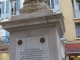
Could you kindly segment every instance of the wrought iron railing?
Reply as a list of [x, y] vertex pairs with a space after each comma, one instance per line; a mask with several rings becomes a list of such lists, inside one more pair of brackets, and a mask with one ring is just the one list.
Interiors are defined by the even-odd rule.
[[9, 44], [9, 36], [0, 36], [0, 44]]

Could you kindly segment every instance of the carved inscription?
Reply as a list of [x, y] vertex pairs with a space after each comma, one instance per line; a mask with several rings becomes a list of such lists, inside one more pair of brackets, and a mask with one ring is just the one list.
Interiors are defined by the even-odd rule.
[[[16, 60], [49, 60], [49, 54], [48, 41], [48, 37], [46, 36], [39, 36], [37, 37], [31, 37], [19, 39], [16, 40]], [[43, 37], [45, 38], [45, 42], [43, 43], [40, 42], [40, 39]], [[18, 43], [19, 40], [22, 40], [22, 44], [20, 46]]]
[[21, 57], [22, 60], [44, 60], [44, 55], [43, 57], [44, 53], [44, 50], [42, 50], [38, 48], [33, 48], [35, 49], [25, 49], [25, 51], [21, 51], [20, 53]]

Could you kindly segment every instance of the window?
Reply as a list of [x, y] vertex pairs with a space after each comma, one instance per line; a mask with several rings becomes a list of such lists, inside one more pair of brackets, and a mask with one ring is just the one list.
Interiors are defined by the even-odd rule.
[[13, 1], [11, 4], [11, 15], [16, 15], [16, 1]]
[[1, 1], [0, 3], [0, 19], [1, 17]]
[[19, 15], [20, 5], [20, 0], [16, 0], [16, 6], [17, 4], [16, 9], [16, 15]]
[[59, 12], [60, 11], [60, 7], [59, 0], [47, 0], [48, 6], [49, 4], [50, 9], [52, 9], [56, 12]]
[[1, 8], [0, 10], [0, 18], [1, 16]]
[[73, 8], [74, 18], [80, 18], [80, 0], [73, 0], [72, 4], [73, 2]]
[[19, 15], [20, 4], [20, 0], [15, 0], [17, 1], [12, 1], [11, 6], [11, 15]]
[[4, 5], [5, 2], [2, 2], [2, 9], [1, 10], [3, 15], [4, 13], [4, 7], [5, 3]]
[[78, 4], [79, 12], [80, 10], [80, 2], [79, 0]]
[[10, 4], [8, 3], [11, 1], [7, 0], [6, 1], [6, 18], [9, 18], [9, 8]]
[[[11, 2], [11, 5], [10, 5], [10, 0], [5, 0], [0, 2], [0, 8], [1, 10], [0, 10], [1, 12], [0, 12], [0, 18], [3, 19], [5, 18], [8, 19], [10, 17], [10, 15], [19, 15], [19, 9], [20, 9], [20, 0], [14, 0]], [[11, 10], [11, 13], [10, 13]], [[11, 7], [10, 6], [11, 6]], [[10, 9], [11, 8], [11, 9]]]
[[4, 19], [4, 1], [0, 2], [0, 18], [3, 19]]
[[76, 30], [76, 37], [79, 38], [80, 38], [80, 23], [76, 23], [78, 24], [75, 24]]
[[1, 18], [0, 16], [1, 19], [8, 18], [9, 18], [9, 1], [11, 0], [7, 0], [5, 1], [1, 1], [0, 5], [1, 13]]

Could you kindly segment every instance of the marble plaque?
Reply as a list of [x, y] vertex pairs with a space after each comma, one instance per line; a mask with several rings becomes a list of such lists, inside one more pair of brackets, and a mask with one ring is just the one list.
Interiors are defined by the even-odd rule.
[[39, 36], [37, 37], [31, 37], [19, 39], [16, 40], [16, 60], [49, 60], [49, 53], [48, 40], [48, 36]]

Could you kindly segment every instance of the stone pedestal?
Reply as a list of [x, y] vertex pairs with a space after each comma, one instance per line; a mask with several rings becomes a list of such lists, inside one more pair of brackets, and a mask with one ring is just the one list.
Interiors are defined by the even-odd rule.
[[9, 31], [10, 33], [10, 51], [9, 49], [10, 53], [10, 60], [62, 60], [61, 56], [60, 41], [60, 36], [63, 35], [64, 31], [65, 31], [63, 21], [63, 17], [61, 13], [53, 13], [53, 11], [51, 10], [46, 10], [48, 11], [38, 12], [26, 14], [22, 14], [18, 16], [15, 16], [11, 18], [11, 21], [2, 22], [0, 23], [3, 27], [5, 29]]

